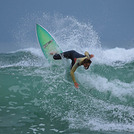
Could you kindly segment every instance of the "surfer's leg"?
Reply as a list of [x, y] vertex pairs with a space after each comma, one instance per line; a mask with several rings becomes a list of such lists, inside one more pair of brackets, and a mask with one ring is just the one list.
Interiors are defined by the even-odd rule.
[[70, 59], [71, 59], [72, 63], [71, 61], [71, 69], [75, 63], [75, 59], [74, 61], [76, 51], [72, 50], [70, 51], [64, 52], [63, 55], [65, 58]]
[[67, 51], [59, 54], [54, 54], [53, 57], [55, 60], [62, 59], [62, 58], [71, 59], [72, 61], [72, 63], [71, 65], [72, 67], [75, 62], [74, 61], [75, 56], [74, 58], [76, 51], [72, 50], [71, 51]]
[[73, 58], [73, 54], [76, 52], [73, 50], [69, 51], [67, 51], [62, 53], [62, 56], [68, 59], [69, 59], [73, 60], [74, 56]]
[[53, 53], [49, 53], [54, 56], [53, 57], [55, 60], [60, 59], [63, 57], [63, 58], [72, 59], [72, 55], [73, 51], [67, 51], [59, 54]]
[[57, 60], [62, 59], [61, 54], [54, 54], [53, 57], [53, 59]]

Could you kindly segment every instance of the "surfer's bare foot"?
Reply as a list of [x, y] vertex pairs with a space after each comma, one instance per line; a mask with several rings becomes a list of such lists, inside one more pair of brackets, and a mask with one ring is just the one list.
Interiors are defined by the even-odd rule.
[[50, 52], [50, 55], [55, 55], [57, 53], [55, 52]]

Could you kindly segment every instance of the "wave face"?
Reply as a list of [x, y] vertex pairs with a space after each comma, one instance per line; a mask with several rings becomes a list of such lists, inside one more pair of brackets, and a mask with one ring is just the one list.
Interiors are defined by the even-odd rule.
[[78, 90], [75, 89], [69, 73], [70, 67], [68, 61], [64, 59], [59, 64], [49, 64], [41, 52], [40, 48], [31, 48], [30, 44], [28, 49], [24, 49], [13, 52], [0, 54], [0, 92], [1, 90], [0, 99], [1, 97], [0, 106], [0, 133], [45, 133], [49, 134], [58, 133], [68, 133], [72, 134], [77, 133], [81, 134], [84, 133], [110, 133], [114, 132], [116, 134], [129, 133], [134, 132], [134, 78], [133, 74], [134, 70], [134, 49], [116, 48], [105, 50], [101, 48], [98, 35], [90, 24], [81, 23], [71, 17], [62, 17], [56, 16], [53, 22], [50, 21], [51, 17], [44, 14], [42, 22], [46, 19], [45, 24], [50, 23], [48, 28], [54, 36], [62, 50], [64, 51], [73, 49], [81, 53], [88, 51], [95, 55], [91, 66], [89, 70], [84, 70], [84, 67], [79, 67], [75, 73], [76, 78], [80, 86]]

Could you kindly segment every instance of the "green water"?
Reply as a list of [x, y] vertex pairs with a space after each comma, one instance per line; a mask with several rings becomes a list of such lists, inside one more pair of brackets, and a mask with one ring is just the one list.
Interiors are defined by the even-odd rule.
[[134, 86], [134, 79], [133, 75], [134, 69], [134, 64], [133, 59], [131, 62], [123, 63], [118, 62], [110, 65], [111, 64], [98, 63], [97, 61], [93, 63], [89, 71], [85, 71], [81, 66], [75, 73], [77, 81], [80, 85], [79, 90], [75, 89], [69, 74], [69, 65], [64, 61], [57, 65], [58, 64], [49, 65], [45, 58], [41, 56], [37, 55], [31, 51], [24, 51], [20, 51], [12, 53], [0, 54], [0, 134], [26, 134], [30, 133], [39, 134], [61, 134], [59, 133], [68, 134], [129, 134], [134, 133]]

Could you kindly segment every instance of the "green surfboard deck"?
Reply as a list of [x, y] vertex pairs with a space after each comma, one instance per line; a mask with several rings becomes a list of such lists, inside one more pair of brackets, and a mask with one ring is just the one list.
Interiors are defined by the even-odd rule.
[[50, 62], [54, 61], [52, 54], [51, 56], [50, 53], [51, 52], [61, 53], [62, 51], [52, 36], [47, 30], [38, 24], [36, 24], [36, 30], [39, 43], [43, 53], [48, 61]]

